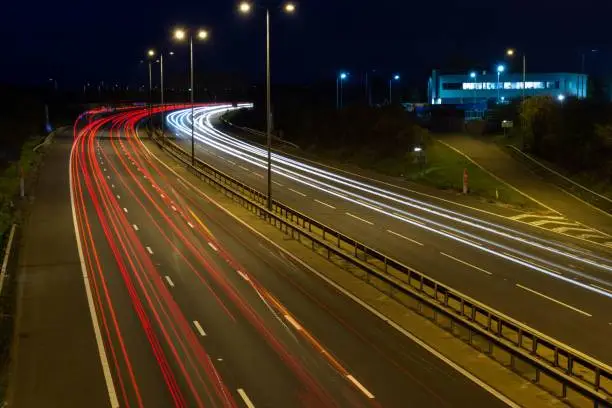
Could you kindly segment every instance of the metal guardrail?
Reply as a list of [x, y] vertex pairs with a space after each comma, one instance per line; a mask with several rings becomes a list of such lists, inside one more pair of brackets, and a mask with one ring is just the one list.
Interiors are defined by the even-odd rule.
[[485, 354], [557, 396], [574, 405], [600, 407], [612, 407], [612, 368], [485, 305], [361, 243], [274, 200], [272, 212], [266, 209], [266, 195], [227, 175], [198, 159], [191, 166], [191, 155], [167, 139], [161, 141], [154, 136], [156, 143], [185, 165], [194, 174], [252, 212], [274, 225], [286, 234], [337, 264], [389, 296], [445, 329]]
[[[267, 134], [261, 131], [247, 127], [238, 126], [227, 120], [222, 115], [220, 119], [222, 123], [233, 128], [237, 129], [255, 136], [261, 138], [266, 138]], [[285, 140], [275, 135], [272, 136], [274, 142], [281, 144], [283, 144], [295, 149], [301, 148], [296, 144]]]
[[511, 155], [527, 165], [532, 171], [540, 176], [544, 179], [554, 184], [587, 202], [592, 205], [608, 213], [612, 214], [612, 199], [604, 196], [576, 182], [554, 170], [546, 166], [520, 150], [514, 146], [508, 145], [507, 147]]

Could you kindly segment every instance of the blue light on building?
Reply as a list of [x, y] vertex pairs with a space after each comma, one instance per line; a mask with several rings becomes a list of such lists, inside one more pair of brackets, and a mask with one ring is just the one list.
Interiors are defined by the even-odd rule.
[[474, 74], [474, 72], [461, 74], [441, 75], [434, 69], [429, 80], [428, 89], [428, 101], [433, 104], [449, 104], [480, 103], [498, 100], [498, 94], [500, 100], [508, 101], [526, 96], [550, 96], [560, 101], [569, 97], [586, 98], [587, 94], [587, 75], [574, 73], [527, 73], [524, 81], [521, 73], [511, 73], [505, 72], [499, 77], [497, 67], [495, 72]]

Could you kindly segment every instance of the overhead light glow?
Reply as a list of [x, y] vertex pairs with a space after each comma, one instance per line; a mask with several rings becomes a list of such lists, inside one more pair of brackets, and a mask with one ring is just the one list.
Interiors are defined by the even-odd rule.
[[513, 56], [515, 54], [515, 50], [513, 49], [508, 49], [506, 52], [507, 55], [509, 56]]
[[149, 57], [153, 57], [155, 55], [155, 51], [153, 49], [149, 49], [147, 52], [147, 54]]
[[242, 2], [239, 6], [239, 11], [243, 13], [248, 13], [250, 12], [252, 7], [250, 3], [246, 2]]
[[503, 65], [498, 65], [497, 68], [497, 72], [500, 73], [504, 72], [505, 70], [505, 66]]
[[186, 34], [185, 30], [181, 29], [176, 29], [174, 33], [174, 38], [178, 40], [182, 40], [185, 39], [186, 35]]
[[296, 10], [296, 5], [293, 3], [286, 3], [284, 7], [284, 10], [288, 13], [294, 13]]
[[197, 35], [199, 39], [203, 40], [207, 38], [208, 38], [208, 32], [205, 30], [199, 30]]

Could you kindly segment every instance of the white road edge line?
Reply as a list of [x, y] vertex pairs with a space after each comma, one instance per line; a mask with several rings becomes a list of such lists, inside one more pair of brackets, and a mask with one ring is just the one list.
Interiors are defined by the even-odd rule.
[[303, 193], [296, 190], [292, 188], [289, 188], [289, 190], [297, 194], [303, 196], [301, 197], [306, 197], [306, 194]]
[[440, 252], [440, 254], [453, 260], [460, 263], [480, 271], [488, 275], [492, 275], [492, 273], [484, 269], [465, 261], [443, 252]]
[[370, 225], [374, 225], [373, 223], [369, 221], [354, 215], [348, 212], [344, 213], [349, 216], [359, 220]]
[[387, 230], [388, 233], [395, 235], [411, 242], [421, 246], [423, 246], [425, 245], [417, 241], [407, 237], [403, 235], [398, 233], [391, 230]]
[[586, 312], [553, 298], [543, 294], [539, 292], [529, 288], [517, 283], [516, 286], [522, 289], [537, 295], [551, 301], [570, 309], [584, 315], [588, 317], [592, 317], [592, 315]]
[[91, 316], [95, 339], [106, 385], [111, 408], [118, 408], [120, 405], [118, 399], [111, 372], [109, 363], [104, 344], [91, 290], [87, 268], [85, 263], [76, 213], [74, 195], [74, 184], [72, 172], [72, 164], [73, 156], [77, 143], [75, 142], [72, 147], [69, 160], [69, 175], [70, 197], [73, 221], [79, 258], [89, 311]]
[[200, 336], [205, 337], [206, 335], [206, 334], [202, 327], [198, 321], [194, 320], [193, 323], [196, 329], [200, 335]]
[[609, 293], [612, 293], [612, 290], [608, 289], [605, 288], [594, 284], [592, 284], [590, 285], [598, 289], [605, 291]]
[[237, 389], [237, 391], [247, 407], [248, 408], [255, 408], [255, 406], [250, 399], [246, 393], [242, 388]]
[[375, 398], [373, 394], [369, 391], [358, 381], [350, 374], [349, 373], [346, 377], [363, 393], [368, 397], [368, 398], [373, 399]]
[[146, 246], [146, 250], [152, 255], [153, 255], [153, 253], [152, 249], [148, 246]]
[[171, 276], [165, 276], [165, 278], [167, 282], [170, 287], [175, 287], [175, 285], [171, 278], [169, 277]]
[[455, 370], [508, 406], [512, 408], [522, 408], [521, 406], [458, 364], [446, 357], [437, 350], [420, 339], [387, 317], [376, 309], [359, 298], [332, 280], [303, 261], [295, 255], [275, 242], [224, 207], [210, 196], [202, 191], [190, 182], [186, 180], [173, 169], [151, 152], [140, 138], [138, 140], [151, 156], [172, 173], [181, 178], [196, 192], [204, 197], [255, 235], [266, 241], [271, 245], [292, 259], [297, 263], [317, 276], [322, 280], [337, 290], [387, 324]]
[[314, 199], [314, 201], [318, 203], [328, 207], [332, 209], [336, 209], [337, 208], [331, 205], [321, 201], [317, 199]]

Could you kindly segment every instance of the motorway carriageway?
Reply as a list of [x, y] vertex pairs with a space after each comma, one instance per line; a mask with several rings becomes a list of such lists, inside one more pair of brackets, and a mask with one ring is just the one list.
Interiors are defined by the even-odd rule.
[[[474, 209], [460, 208], [450, 203], [415, 196], [358, 180], [273, 152], [273, 197], [283, 203], [379, 251], [512, 317], [562, 341], [607, 363], [612, 363], [612, 350], [609, 346], [609, 339], [612, 334], [612, 262], [609, 249], [535, 228]], [[222, 171], [262, 191], [266, 191], [266, 151], [216, 128], [214, 124], [223, 113], [234, 108], [220, 104], [196, 108], [195, 113], [195, 127], [198, 157]], [[173, 130], [182, 146], [189, 146], [191, 134], [190, 110], [179, 110], [166, 115], [167, 125]]]
[[147, 115], [142, 109], [82, 119], [75, 127], [76, 136], [70, 160], [71, 197], [86, 290], [111, 406], [166, 407], [386, 407], [424, 406], [429, 407], [476, 406], [499, 407], [508, 406], [489, 389], [475, 383], [361, 306], [305, 269], [275, 247], [252, 234], [145, 149], [133, 127]]

